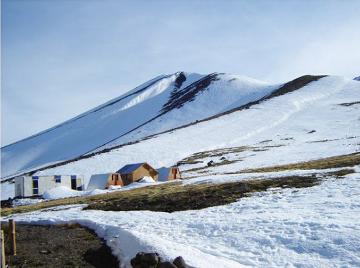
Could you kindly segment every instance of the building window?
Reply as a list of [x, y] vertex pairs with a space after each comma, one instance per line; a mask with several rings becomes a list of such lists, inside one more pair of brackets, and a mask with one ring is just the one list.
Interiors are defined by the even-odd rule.
[[57, 183], [61, 183], [61, 176], [59, 175], [55, 175], [55, 182]]
[[77, 180], [75, 176], [75, 178], [71, 177], [71, 189], [76, 190], [77, 186]]
[[39, 191], [38, 190], [38, 176], [33, 176], [32, 178], [33, 194], [34, 195], [38, 195]]
[[38, 188], [38, 178], [34, 178], [33, 176], [32, 185], [33, 183], [33, 188]]

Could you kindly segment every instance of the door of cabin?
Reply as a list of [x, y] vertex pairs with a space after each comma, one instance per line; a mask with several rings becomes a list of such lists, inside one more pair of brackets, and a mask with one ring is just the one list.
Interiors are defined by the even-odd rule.
[[77, 185], [76, 176], [73, 176], [72, 174], [71, 179], [71, 189], [76, 190], [77, 190]]

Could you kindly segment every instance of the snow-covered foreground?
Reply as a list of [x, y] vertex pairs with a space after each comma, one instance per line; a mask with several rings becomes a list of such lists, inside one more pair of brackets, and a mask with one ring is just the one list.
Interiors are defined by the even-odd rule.
[[105, 239], [114, 252], [122, 261], [123, 266], [129, 266], [130, 259], [139, 251], [156, 251], [166, 258], [173, 258], [181, 254], [189, 264], [198, 267], [241, 267], [245, 266], [258, 267], [360, 267], [360, 171], [357, 167], [357, 173], [348, 175], [343, 179], [330, 179], [315, 187], [298, 189], [274, 189], [245, 198], [228, 205], [208, 208], [203, 210], [166, 213], [145, 211], [117, 212], [82, 210], [82, 206], [61, 207], [12, 216], [18, 221], [29, 222], [37, 224], [53, 224], [67, 222], [77, 222], [93, 229]]

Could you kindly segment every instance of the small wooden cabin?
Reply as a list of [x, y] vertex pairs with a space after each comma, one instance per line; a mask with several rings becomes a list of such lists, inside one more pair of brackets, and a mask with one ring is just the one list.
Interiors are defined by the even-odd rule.
[[112, 185], [117, 186], [124, 186], [123, 182], [119, 173], [107, 173], [103, 174], [95, 174], [91, 176], [88, 186], [87, 185], [87, 190], [103, 189], [107, 189], [108, 187]]
[[47, 175], [43, 176], [19, 176], [15, 178], [15, 197], [26, 197], [37, 196], [41, 195], [48, 190], [60, 186], [65, 186], [71, 189], [80, 191], [84, 189], [83, 179], [81, 176], [75, 175]]
[[152, 177], [156, 182], [158, 178], [158, 172], [152, 167], [149, 164], [145, 163], [135, 163], [137, 164], [132, 164], [126, 165], [116, 172], [121, 174], [122, 182], [123, 180], [124, 185], [127, 185], [133, 182], [139, 181], [140, 180], [144, 177], [148, 176]]
[[181, 179], [181, 175], [180, 171], [178, 167], [172, 167], [166, 168], [168, 167], [164, 167], [157, 169], [157, 170], [159, 174], [158, 181], [167, 181], [177, 179]]

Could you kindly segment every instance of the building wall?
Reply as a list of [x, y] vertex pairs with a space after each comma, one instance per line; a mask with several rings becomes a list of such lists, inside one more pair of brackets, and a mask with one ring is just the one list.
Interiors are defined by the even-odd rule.
[[148, 169], [143, 166], [140, 166], [140, 167], [131, 173], [127, 174], [121, 174], [121, 177], [123, 185], [127, 185], [135, 181], [137, 181], [146, 176], [148, 176], [152, 177], [155, 181], [158, 180], [158, 175], [156, 171], [151, 169], [151, 170]]
[[[169, 168], [168, 180], [180, 179], [181, 177], [181, 176], [180, 172], [178, 168]], [[174, 172], [175, 170], [176, 172], [175, 177], [174, 175], [173, 171]]]
[[[38, 195], [42, 195], [46, 191], [59, 186], [65, 186], [71, 189], [71, 175], [60, 175], [61, 181], [56, 183], [55, 176], [38, 176]], [[33, 196], [33, 176], [22, 176], [15, 180], [15, 196], [19, 196], [19, 195], [24, 197]], [[76, 185], [78, 187], [83, 187], [83, 179], [77, 176]]]
[[121, 177], [124, 185], [127, 185], [133, 182], [133, 180], [132, 173], [128, 174], [121, 174]]
[[[124, 186], [124, 185], [121, 175], [118, 173], [111, 173], [113, 174], [109, 174], [108, 180], [106, 188], [107, 188], [112, 185], [115, 186]], [[115, 177], [113, 180], [113, 175], [117, 175], [117, 180]]]
[[22, 176], [18, 176], [20, 177], [15, 177], [15, 197], [20, 196], [24, 196], [24, 181], [23, 183], [24, 177]]
[[177, 172], [176, 175], [176, 179], [181, 179], [181, 174], [179, 168], [176, 168]]
[[132, 180], [135, 181], [136, 181], [146, 176], [150, 176], [151, 177], [155, 180], [159, 179], [158, 178], [158, 174], [152, 170], [149, 170], [143, 166], [140, 166], [139, 168], [135, 170], [132, 174]]

